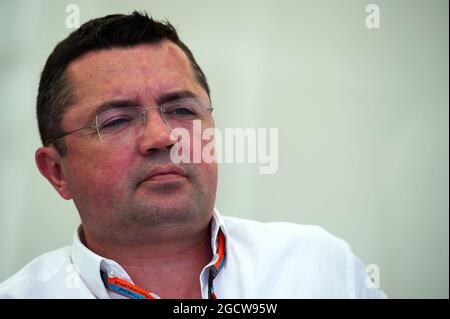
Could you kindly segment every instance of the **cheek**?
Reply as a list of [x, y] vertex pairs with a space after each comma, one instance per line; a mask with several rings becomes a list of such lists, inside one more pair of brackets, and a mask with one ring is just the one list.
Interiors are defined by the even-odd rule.
[[75, 200], [82, 201], [86, 201], [93, 200], [98, 205], [102, 200], [106, 202], [113, 200], [116, 197], [121, 197], [125, 196], [126, 191], [129, 180], [130, 161], [124, 152], [110, 153], [115, 156], [100, 156], [107, 153], [96, 154], [94, 153], [90, 156], [79, 157], [72, 161], [69, 170], [68, 186], [73, 194]]
[[194, 162], [190, 165], [196, 167], [192, 169], [195, 170], [197, 175], [204, 187], [211, 189], [215, 189], [217, 181], [217, 164], [214, 157], [215, 149], [214, 138], [209, 135], [204, 135], [205, 129], [209, 129], [210, 125], [204, 125], [202, 130], [198, 130], [194, 129], [191, 131], [192, 137], [190, 148], [190, 159]]
[[206, 163], [202, 162], [200, 163], [194, 163], [190, 164], [193, 172], [194, 170], [197, 181], [197, 184], [202, 188], [208, 190], [208, 192], [214, 192], [217, 186], [217, 163]]

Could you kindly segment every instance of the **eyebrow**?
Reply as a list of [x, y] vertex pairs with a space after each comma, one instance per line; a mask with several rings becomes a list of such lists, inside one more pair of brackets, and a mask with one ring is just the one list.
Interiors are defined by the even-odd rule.
[[[108, 110], [121, 108], [138, 106], [140, 105], [136, 100], [124, 99], [119, 99], [117, 100], [113, 100], [105, 102], [97, 106], [91, 113], [88, 120], [92, 120], [96, 115]], [[199, 97], [194, 93], [187, 90], [183, 90], [181, 91], [169, 92], [159, 97], [156, 101], [156, 105], [160, 105], [168, 102], [185, 98]]]
[[181, 90], [183, 91], [177, 91], [168, 93], [163, 95], [157, 99], [157, 105], [160, 105], [171, 101], [186, 98], [190, 98], [197, 97], [199, 96], [190, 91], [186, 90]]

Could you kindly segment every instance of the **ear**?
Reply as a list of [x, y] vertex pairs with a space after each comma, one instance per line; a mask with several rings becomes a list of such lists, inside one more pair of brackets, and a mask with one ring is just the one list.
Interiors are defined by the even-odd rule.
[[73, 199], [67, 186], [67, 182], [63, 173], [62, 166], [61, 167], [62, 158], [58, 151], [54, 147], [50, 146], [42, 147], [36, 150], [35, 156], [35, 160], [40, 172], [53, 186], [56, 190], [65, 200]]

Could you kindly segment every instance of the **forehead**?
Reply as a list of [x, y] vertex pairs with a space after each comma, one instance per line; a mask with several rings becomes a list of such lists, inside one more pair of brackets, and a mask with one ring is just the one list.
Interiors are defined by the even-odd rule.
[[90, 113], [95, 106], [112, 100], [127, 99], [148, 105], [155, 103], [159, 96], [174, 91], [190, 91], [206, 98], [206, 93], [197, 80], [189, 60], [184, 52], [175, 44], [169, 41], [163, 41], [156, 44], [135, 46], [130, 48], [115, 48], [90, 52], [73, 61], [67, 68], [67, 72], [71, 89], [74, 96], [75, 105], [69, 109], [63, 118], [63, 127], [66, 118], [70, 121], [74, 121], [83, 114]]

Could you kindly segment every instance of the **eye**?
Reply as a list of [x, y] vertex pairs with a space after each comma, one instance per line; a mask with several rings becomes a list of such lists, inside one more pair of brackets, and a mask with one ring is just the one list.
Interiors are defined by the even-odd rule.
[[194, 112], [187, 108], [180, 107], [171, 111], [172, 114], [177, 115], [192, 115], [196, 114]]
[[129, 122], [132, 119], [126, 118], [117, 118], [115, 119], [106, 121], [106, 122], [101, 125], [101, 129], [112, 129], [120, 127]]
[[189, 121], [201, 118], [202, 110], [202, 105], [197, 99], [191, 98], [182, 99], [171, 101], [165, 104], [161, 107], [162, 111], [168, 119], [178, 120], [185, 121]]
[[165, 107], [161, 110], [167, 115], [165, 116], [184, 118], [190, 118], [195, 117], [197, 116], [197, 112], [191, 108], [186, 106], [181, 105], [177, 105], [175, 106], [171, 106]]

